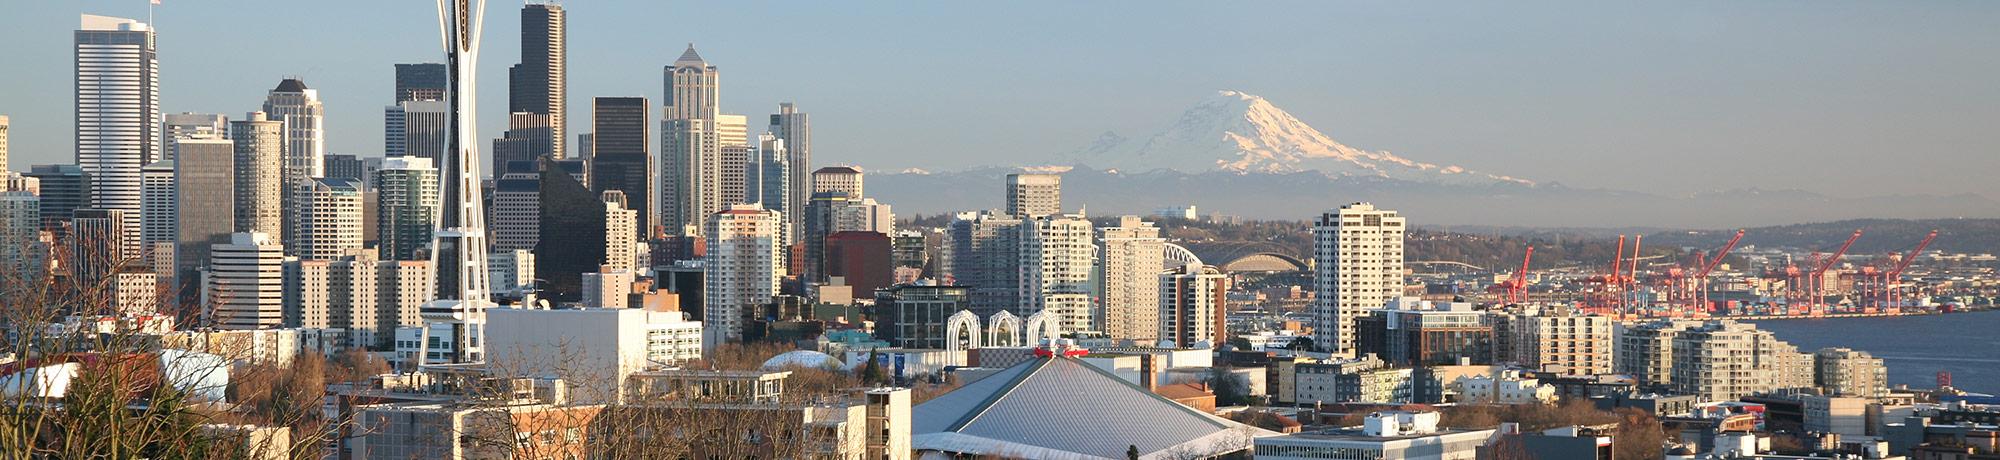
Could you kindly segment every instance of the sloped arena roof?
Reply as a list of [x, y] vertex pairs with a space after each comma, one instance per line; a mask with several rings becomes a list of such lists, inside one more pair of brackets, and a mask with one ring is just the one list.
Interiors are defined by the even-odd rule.
[[971, 383], [913, 408], [913, 446], [922, 458], [947, 458], [953, 455], [993, 456], [1019, 458], [1094, 460], [1124, 460], [1128, 447], [1137, 447], [1141, 459], [1206, 458], [1249, 449], [1252, 438], [1279, 435], [1195, 410], [1160, 396], [1074, 358], [1056, 356], [1030, 360]]

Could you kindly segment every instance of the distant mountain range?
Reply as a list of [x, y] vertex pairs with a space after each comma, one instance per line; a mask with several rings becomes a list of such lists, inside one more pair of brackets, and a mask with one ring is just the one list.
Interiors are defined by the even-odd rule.
[[1649, 227], [1671, 229], [1710, 229], [1862, 218], [1903, 218], [2000, 217], [2000, 202], [1974, 194], [1842, 198], [1795, 190], [1741, 189], [1674, 197], [1627, 191], [1573, 188], [1514, 176], [1417, 161], [1382, 151], [1366, 151], [1342, 144], [1262, 98], [1237, 91], [1223, 91], [1185, 111], [1177, 122], [1142, 140], [1107, 132], [1091, 145], [1062, 155], [1070, 166], [991, 167], [952, 172], [907, 171], [869, 174], [868, 194], [892, 204], [904, 216], [1002, 207], [1002, 175], [1021, 169], [1064, 171], [1064, 206], [1072, 211], [1087, 205], [1091, 215], [1149, 213], [1159, 207], [1197, 205], [1203, 213], [1227, 214], [1256, 219], [1305, 220], [1325, 209], [1359, 200], [1404, 213], [1417, 225], [1475, 225], [1535, 228], [1568, 227], [1586, 228]]

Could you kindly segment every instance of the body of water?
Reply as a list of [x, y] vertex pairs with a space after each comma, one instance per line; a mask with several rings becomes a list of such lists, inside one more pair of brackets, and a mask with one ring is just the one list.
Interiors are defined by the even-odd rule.
[[1913, 387], [1926, 388], [1935, 386], [1935, 374], [1940, 371], [1952, 372], [1955, 387], [1975, 392], [1990, 393], [2000, 392], [2000, 310], [1968, 313], [1884, 318], [1859, 318], [1755, 321], [1759, 328], [1772, 331], [1778, 338], [1794, 345], [1805, 353], [1828, 347], [1843, 347], [1865, 351], [1885, 360], [1890, 384], [1907, 384]]

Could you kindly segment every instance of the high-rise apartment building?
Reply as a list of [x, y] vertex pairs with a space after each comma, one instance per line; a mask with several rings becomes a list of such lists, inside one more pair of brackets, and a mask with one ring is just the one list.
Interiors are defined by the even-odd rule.
[[1550, 306], [1515, 312], [1495, 312], [1490, 315], [1494, 333], [1505, 346], [1495, 348], [1496, 361], [1515, 363], [1533, 369], [1556, 372], [1562, 375], [1603, 375], [1611, 373], [1614, 367], [1615, 339], [1613, 321], [1607, 317], [1586, 314], [1570, 309]]
[[39, 195], [24, 185], [36, 182], [34, 178], [24, 178], [19, 180], [24, 186], [0, 188], [0, 295], [12, 295], [15, 289], [42, 286], [42, 274], [46, 273], [44, 264], [48, 251], [42, 245], [39, 237], [41, 226]]
[[[170, 160], [161, 160], [142, 168], [142, 209], [140, 245], [142, 262], [149, 266], [161, 258], [172, 259], [171, 246], [164, 251], [156, 251], [156, 245], [169, 244], [174, 241], [175, 228], [178, 223], [176, 215], [178, 208], [175, 196], [175, 163]], [[170, 273], [159, 273], [166, 277]]]
[[396, 103], [411, 101], [434, 101], [443, 100], [448, 86], [448, 68], [443, 64], [433, 63], [394, 64], [395, 74], [395, 85], [393, 99]]
[[362, 250], [363, 187], [359, 181], [344, 179], [306, 179], [307, 186], [297, 189], [298, 214], [294, 217], [296, 221], [296, 247], [292, 249], [299, 258], [309, 260], [327, 260], [357, 254]]
[[1022, 272], [1019, 296], [1023, 312], [1028, 315], [1044, 311], [1061, 332], [1093, 331], [1091, 308], [1093, 266], [1095, 261], [1094, 234], [1091, 222], [1081, 215], [1051, 215], [1024, 221], [1020, 227], [1020, 268]]
[[184, 112], [164, 115], [163, 159], [170, 160], [178, 157], [178, 141], [184, 139], [228, 139], [229, 120], [226, 115], [201, 113]]
[[159, 81], [155, 31], [147, 24], [136, 20], [85, 14], [74, 36], [75, 78], [75, 131], [76, 162], [91, 183], [88, 208], [123, 211], [125, 235], [123, 239], [135, 253], [140, 239], [142, 212], [142, 167], [161, 158], [163, 122], [159, 105]]
[[208, 324], [219, 329], [234, 330], [278, 328], [284, 326], [284, 247], [268, 233], [232, 233], [228, 244], [215, 244], [210, 251], [210, 261], [204, 276], [206, 280], [202, 298]]
[[[1227, 342], [1226, 312], [1228, 284], [1228, 277], [1215, 267], [1203, 265], [1184, 265], [1156, 274], [1157, 311], [1154, 315], [1159, 328], [1153, 334], [1161, 343], [1169, 342], [1180, 348], [1194, 348], [1205, 343], [1210, 348], [1218, 348]], [[1138, 342], [1142, 345], [1152, 345], [1147, 342]]]
[[812, 185], [814, 193], [836, 191], [845, 193], [849, 196], [857, 199], [864, 196], [864, 173], [858, 168], [851, 166], [830, 166], [815, 170], [812, 174]]
[[[592, 137], [592, 158], [589, 168], [591, 190], [599, 192], [614, 190], [624, 192], [632, 209], [640, 211], [639, 238], [645, 238], [652, 227], [660, 224], [656, 203], [652, 201], [660, 187], [660, 176], [655, 171], [651, 155], [650, 110], [648, 99], [643, 97], [598, 97], [593, 100]], [[669, 233], [678, 233], [678, 228], [672, 228]]]
[[662, 117], [667, 120], [688, 119], [714, 120], [719, 113], [719, 72], [716, 67], [707, 63], [690, 44], [682, 55], [664, 69], [665, 91], [665, 110]]
[[236, 175], [235, 144], [228, 140], [208, 138], [204, 139], [181, 139], [177, 145], [177, 158], [174, 162], [176, 223], [175, 227], [174, 273], [161, 275], [174, 277], [177, 291], [174, 298], [191, 300], [201, 293], [199, 268], [210, 262], [210, 249], [213, 245], [230, 243], [235, 227], [237, 208], [234, 204]]
[[1613, 333], [1613, 372], [1633, 376], [1642, 389], [1665, 391], [1673, 385], [1673, 369], [1674, 365], [1673, 340], [1678, 332], [1699, 324], [1692, 321], [1655, 320], [1646, 322], [1628, 322], [1615, 325]]
[[1061, 176], [1057, 174], [1018, 173], [1006, 175], [1006, 211], [1009, 215], [1026, 218], [1061, 214]]
[[10, 119], [4, 115], [0, 115], [0, 174], [9, 171], [9, 143]]
[[948, 226], [939, 271], [944, 284], [969, 287], [970, 310], [984, 319], [1004, 310], [1021, 315], [1020, 280], [1021, 219], [992, 212], [969, 212], [957, 214]]
[[[812, 135], [809, 114], [798, 111], [793, 102], [780, 103], [779, 113], [770, 115], [769, 132], [784, 144], [787, 169], [787, 189], [789, 193], [786, 203], [801, 207], [810, 198], [812, 187], [809, 173], [812, 169]], [[788, 208], [783, 211], [794, 235], [803, 230], [801, 221], [794, 211]]]
[[705, 233], [709, 241], [704, 261], [704, 303], [705, 347], [713, 347], [727, 341], [741, 340], [746, 322], [745, 313], [770, 302], [772, 296], [778, 293], [779, 284], [785, 273], [783, 252], [778, 244], [782, 221], [776, 212], [765, 210], [755, 205], [736, 205], [710, 216]]
[[1783, 389], [1813, 387], [1813, 359], [1811, 355], [1801, 353], [1793, 346], [1777, 339], [1768, 331], [1758, 329], [1752, 324], [1723, 320], [1707, 322], [1676, 331], [1672, 344], [1672, 387], [1677, 393], [1694, 395], [1704, 401], [1726, 401], [1757, 393]]
[[637, 249], [638, 241], [634, 236], [637, 223], [637, 211], [629, 208], [629, 202], [622, 192], [614, 190], [602, 193], [605, 218], [604, 228], [605, 260], [602, 266], [605, 269], [635, 272], [639, 269]]
[[409, 156], [386, 158], [375, 172], [374, 183], [376, 198], [375, 226], [378, 233], [378, 255], [383, 260], [429, 260], [429, 254], [423, 249], [429, 247], [440, 205], [438, 198], [438, 171], [428, 158]]
[[284, 216], [282, 206], [285, 188], [282, 179], [285, 122], [267, 118], [266, 113], [250, 112], [244, 120], [231, 121], [231, 135], [235, 144], [235, 196], [236, 232], [261, 233], [274, 237], [281, 237], [284, 226], [282, 222]]
[[1354, 322], [1368, 310], [1380, 308], [1391, 298], [1401, 296], [1403, 289], [1403, 255], [1405, 219], [1393, 211], [1377, 209], [1370, 203], [1355, 203], [1323, 213], [1314, 223], [1314, 301], [1311, 309], [1314, 345], [1319, 349], [1341, 354], [1351, 354], [1355, 347]]
[[[552, 3], [528, 3], [521, 9], [521, 62], [510, 68], [509, 112], [517, 115], [510, 118], [508, 138], [525, 139], [527, 145], [522, 160], [546, 155], [561, 159], [564, 155], [564, 143], [566, 136], [566, 23], [563, 6]], [[497, 161], [493, 167], [498, 170], [506, 166]], [[524, 132], [516, 135], [517, 128]]]
[[1885, 396], [1889, 392], [1884, 360], [1866, 352], [1843, 348], [1824, 348], [1813, 354], [1814, 384], [1828, 395], [1873, 398]]
[[[1118, 226], [1099, 229], [1097, 239], [1097, 306], [1093, 308], [1095, 330], [1103, 331], [1115, 340], [1134, 340], [1141, 344], [1149, 344], [1161, 338], [1164, 300], [1162, 271], [1167, 269], [1165, 261], [1165, 243], [1158, 228], [1136, 216], [1122, 216]], [[1198, 277], [1199, 272], [1186, 274]]]

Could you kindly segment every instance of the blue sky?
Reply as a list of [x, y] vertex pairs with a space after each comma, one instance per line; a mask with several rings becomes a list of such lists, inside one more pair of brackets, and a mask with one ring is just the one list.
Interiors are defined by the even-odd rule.
[[[1572, 185], [1676, 194], [1735, 188], [1794, 188], [1837, 195], [1993, 193], [1991, 175], [2000, 169], [2000, 84], [2000, 2], [1865, 3], [1804, 1], [1631, 3], [1173, 2], [694, 2], [569, 0], [571, 130], [587, 132], [590, 96], [661, 95], [660, 69], [690, 42], [723, 71], [723, 109], [759, 121], [782, 101], [795, 101], [815, 118], [816, 161], [885, 169], [942, 169], [1035, 162], [1084, 146], [1104, 131], [1145, 137], [1218, 88], [1260, 94], [1345, 144], [1425, 161]], [[421, 0], [291, 1], [167, 0], [155, 13], [162, 46], [163, 104], [168, 111], [241, 113], [257, 109], [265, 93], [285, 76], [302, 76], [326, 100], [331, 153], [380, 154], [380, 108], [389, 101], [393, 63], [441, 61], [433, 5]], [[0, 113], [13, 116], [13, 166], [71, 161], [70, 36], [80, 12], [145, 18], [145, 0], [86, 0], [13, 3], [1, 17]], [[497, 137], [504, 124], [506, 67], [518, 61], [518, 1], [489, 3], [481, 76], [481, 138]]]

